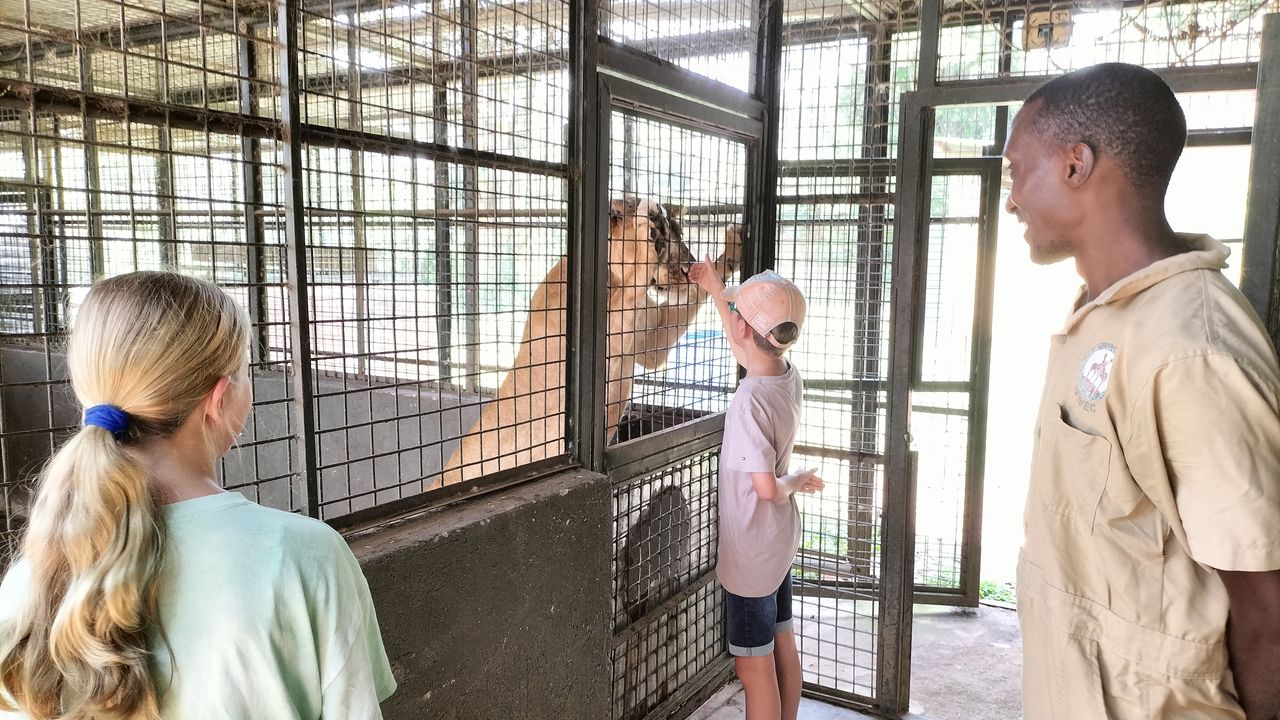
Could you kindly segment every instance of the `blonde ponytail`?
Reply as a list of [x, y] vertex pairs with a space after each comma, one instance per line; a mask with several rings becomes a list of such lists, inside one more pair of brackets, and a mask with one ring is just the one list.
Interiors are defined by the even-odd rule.
[[6, 655], [0, 670], [0, 681], [32, 718], [76, 717], [93, 718], [158, 718], [157, 703], [148, 670], [147, 624], [155, 615], [155, 578], [161, 555], [162, 538], [145, 471], [105, 429], [87, 425], [58, 451], [44, 472], [21, 552], [30, 569], [31, 596], [21, 621], [31, 629]]
[[0, 684], [17, 707], [35, 720], [58, 718], [77, 720], [158, 719], [158, 696], [150, 675], [151, 641], [157, 629], [158, 575], [162, 559], [164, 532], [146, 471], [128, 448], [174, 432], [220, 378], [237, 372], [245, 361], [249, 319], [217, 286], [173, 273], [135, 273], [100, 282], [93, 288], [79, 312], [68, 350], [68, 365], [75, 392], [83, 405], [113, 404], [128, 415], [128, 427], [117, 434], [97, 425], [86, 425], [55, 454], [42, 473], [20, 553], [30, 572], [28, 597], [11, 621], [0, 629]]

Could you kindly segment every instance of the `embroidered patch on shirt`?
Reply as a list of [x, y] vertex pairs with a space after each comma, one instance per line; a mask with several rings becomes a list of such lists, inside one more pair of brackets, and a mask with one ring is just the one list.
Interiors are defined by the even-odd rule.
[[1080, 368], [1077, 390], [1078, 395], [1084, 402], [1094, 402], [1104, 398], [1108, 389], [1112, 367], [1116, 356], [1116, 347], [1110, 343], [1100, 343], [1090, 350]]

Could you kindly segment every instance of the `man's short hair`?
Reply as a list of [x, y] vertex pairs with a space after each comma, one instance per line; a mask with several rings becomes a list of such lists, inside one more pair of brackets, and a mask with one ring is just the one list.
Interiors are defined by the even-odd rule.
[[1064, 144], [1085, 143], [1098, 155], [1107, 155], [1120, 165], [1135, 188], [1164, 194], [1186, 141], [1186, 118], [1173, 92], [1157, 74], [1143, 67], [1122, 63], [1104, 63], [1066, 74], [1043, 85], [1027, 99], [1026, 104], [1040, 102], [1032, 126], [1035, 131]]

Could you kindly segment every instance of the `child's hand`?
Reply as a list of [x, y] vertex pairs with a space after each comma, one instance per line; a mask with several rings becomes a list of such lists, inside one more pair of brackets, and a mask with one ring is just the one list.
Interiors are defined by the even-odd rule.
[[693, 264], [688, 273], [689, 280], [697, 285], [714, 298], [718, 298], [725, 288], [723, 281], [719, 276], [708, 254], [703, 261]]
[[798, 489], [798, 492], [807, 493], [817, 493], [824, 489], [825, 485], [824, 481], [814, 473], [816, 467], [808, 472]]
[[790, 493], [813, 493], [821, 491], [825, 485], [823, 480], [815, 474], [818, 468], [810, 468], [802, 470], [794, 471], [788, 475], [778, 478], [778, 482]]

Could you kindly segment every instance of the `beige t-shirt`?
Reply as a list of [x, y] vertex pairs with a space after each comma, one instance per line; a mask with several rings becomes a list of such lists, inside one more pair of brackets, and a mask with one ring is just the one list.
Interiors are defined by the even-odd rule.
[[768, 472], [777, 475], [786, 475], [801, 416], [804, 382], [793, 364], [779, 376], [751, 376], [742, 380], [727, 410], [719, 470], [719, 536], [717, 578], [728, 591], [743, 597], [765, 597], [775, 592], [789, 571], [800, 542], [799, 514], [793, 496], [772, 501], [761, 500], [754, 490], [751, 478], [752, 472]]
[[1228, 253], [1223, 245], [1205, 236], [1184, 236], [1193, 250], [1155, 263], [1113, 285], [1091, 302], [1081, 304], [1053, 340], [1037, 429], [1018, 583], [1018, 608], [1024, 639], [1024, 716], [1026, 720], [1243, 719], [1228, 667], [1225, 631], [1230, 603], [1216, 569], [1248, 571], [1280, 570], [1280, 375], [1271, 343], [1251, 307], [1220, 273]]

